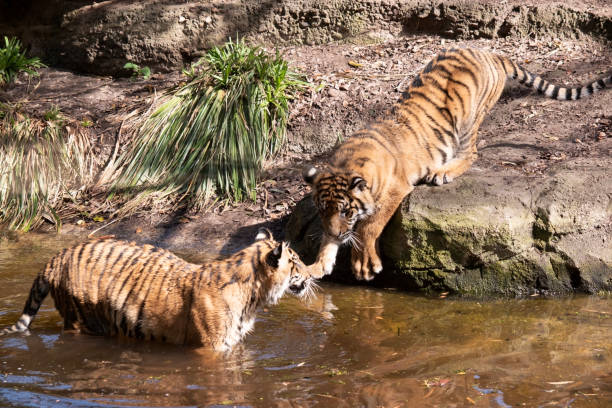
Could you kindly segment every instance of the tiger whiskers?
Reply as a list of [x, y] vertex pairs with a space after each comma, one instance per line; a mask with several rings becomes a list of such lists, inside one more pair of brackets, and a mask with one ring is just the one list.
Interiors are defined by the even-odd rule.
[[311, 301], [315, 298], [317, 293], [321, 288], [315, 281], [311, 280], [310, 281], [307, 285], [303, 296], [305, 300], [310, 301]]
[[352, 247], [357, 250], [361, 250], [362, 246], [362, 244], [361, 240], [358, 236], [354, 231], [347, 231], [342, 237], [342, 242], [348, 244]]

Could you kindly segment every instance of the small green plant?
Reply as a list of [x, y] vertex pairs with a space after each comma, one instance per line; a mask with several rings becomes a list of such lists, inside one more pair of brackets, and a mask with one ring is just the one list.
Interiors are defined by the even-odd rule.
[[25, 72], [33, 76], [37, 76], [39, 75], [36, 69], [46, 66], [37, 57], [27, 58], [24, 51], [21, 50], [21, 42], [14, 37], [9, 39], [8, 37], [4, 36], [4, 47], [0, 48], [0, 85], [12, 83], [17, 75], [21, 72]]
[[161, 104], [144, 120], [131, 144], [121, 158], [122, 169], [114, 189], [129, 190], [137, 187], [169, 193], [184, 193], [196, 195], [196, 204], [205, 204], [216, 192], [237, 201], [247, 198], [254, 199], [258, 173], [266, 159], [277, 153], [284, 144], [289, 100], [301, 89], [308, 85], [300, 75], [290, 70], [286, 61], [278, 54], [271, 56], [258, 47], [249, 47], [243, 41], [230, 41], [223, 46], [211, 49], [199, 64], [205, 64], [202, 70], [196, 70], [195, 66], [183, 71], [189, 81], [161, 99]]
[[69, 189], [78, 189], [78, 183], [83, 183], [90, 177], [92, 158], [89, 141], [86, 134], [80, 131], [78, 123], [74, 123], [63, 117], [61, 121], [29, 117], [19, 112], [17, 108], [5, 104], [0, 106], [0, 111], [4, 113], [0, 119], [0, 226], [7, 226], [11, 229], [27, 231], [33, 228], [45, 218], [51, 220], [59, 227], [61, 221], [56, 209]]
[[127, 62], [123, 67], [123, 68], [131, 71], [133, 76], [131, 77], [136, 78], [140, 77], [146, 80], [147, 79], [151, 76], [151, 72], [150, 68], [146, 66], [142, 67], [136, 64], [131, 62]]
[[52, 106], [49, 110], [44, 113], [43, 117], [45, 121], [57, 122], [62, 120], [62, 115], [60, 109], [56, 106]]
[[86, 128], [91, 127], [93, 126], [93, 122], [91, 120], [87, 119], [83, 119], [80, 123], [81, 126]]

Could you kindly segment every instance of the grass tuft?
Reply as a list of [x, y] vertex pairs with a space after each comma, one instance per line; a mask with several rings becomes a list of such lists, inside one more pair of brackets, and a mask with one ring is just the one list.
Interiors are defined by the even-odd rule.
[[49, 115], [45, 115], [48, 119], [41, 119], [23, 116], [14, 106], [0, 104], [0, 225], [7, 226], [11, 229], [27, 231], [37, 226], [44, 219], [51, 221], [59, 228], [60, 224], [57, 208], [61, 203], [63, 196], [78, 188], [78, 183], [82, 183], [91, 178], [91, 157], [89, 140], [76, 121], [67, 120], [55, 107]]
[[12, 83], [17, 75], [21, 72], [25, 72], [33, 76], [38, 76], [36, 69], [46, 66], [37, 57], [27, 58], [24, 51], [21, 50], [21, 44], [19, 40], [14, 37], [10, 39], [5, 36], [4, 39], [4, 47], [0, 47], [0, 86], [3, 85]]
[[257, 176], [264, 162], [278, 152], [285, 142], [289, 100], [301, 89], [308, 85], [301, 76], [289, 69], [288, 64], [280, 55], [270, 56], [258, 47], [249, 47], [243, 41], [230, 41], [223, 46], [211, 49], [204, 58], [184, 72], [189, 81], [161, 98], [160, 104], [144, 121], [136, 132], [136, 137], [120, 159], [121, 171], [114, 187], [115, 191], [136, 191], [169, 194], [177, 193], [195, 197], [197, 205], [205, 205], [215, 193], [237, 201], [256, 198]]

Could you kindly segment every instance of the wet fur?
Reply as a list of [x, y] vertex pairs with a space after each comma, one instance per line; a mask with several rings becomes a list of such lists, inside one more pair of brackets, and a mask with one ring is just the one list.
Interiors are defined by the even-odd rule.
[[352, 268], [356, 278], [368, 280], [383, 269], [378, 253], [377, 241], [383, 229], [404, 198], [419, 183], [446, 184], [465, 172], [477, 157], [476, 144], [477, 132], [485, 116], [498, 100], [508, 79], [515, 79], [552, 99], [565, 100], [576, 100], [612, 85], [612, 76], [605, 77], [582, 87], [566, 88], [552, 84], [529, 72], [506, 57], [472, 49], [454, 49], [439, 54], [417, 75], [400, 100], [386, 116], [359, 131], [337, 148], [324, 168], [308, 167], [304, 172], [304, 179], [312, 186], [312, 195], [322, 220], [324, 232], [316, 263], [310, 267], [314, 276], [321, 276], [332, 272], [339, 245], [350, 242], [352, 249]]
[[253, 327], [257, 306], [276, 303], [289, 288], [300, 294], [308, 293], [311, 281], [306, 268], [297, 255], [284, 243], [277, 243], [267, 231], [252, 245], [228, 258], [199, 265], [186, 262], [168, 251], [148, 245], [141, 246], [131, 243], [111, 239], [92, 241], [64, 250], [49, 261], [45, 268], [36, 278], [19, 321], [3, 333], [27, 331], [44, 298], [50, 291], [57, 309], [64, 319], [64, 329], [75, 329], [85, 333], [109, 336], [118, 335], [142, 339], [209, 347], [221, 351], [229, 350]]

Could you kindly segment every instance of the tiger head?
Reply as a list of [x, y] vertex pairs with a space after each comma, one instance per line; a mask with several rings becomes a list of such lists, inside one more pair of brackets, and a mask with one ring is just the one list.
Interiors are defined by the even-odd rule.
[[330, 169], [319, 170], [312, 166], [305, 169], [303, 173], [304, 179], [312, 187], [312, 196], [322, 221], [324, 233], [342, 243], [348, 242], [352, 244], [359, 244], [353, 231], [358, 221], [365, 218], [374, 213], [376, 204], [366, 180], [359, 174], [347, 172], [334, 171]]
[[272, 233], [267, 228], [260, 228], [254, 241], [263, 243], [262, 248], [266, 248], [268, 252], [262, 251], [262, 261], [264, 273], [263, 288], [267, 303], [273, 304], [277, 303], [284, 293], [288, 291], [300, 297], [309, 296], [312, 292], [314, 288], [313, 278], [297, 253], [289, 247], [288, 243], [284, 242], [280, 243], [274, 240]]

